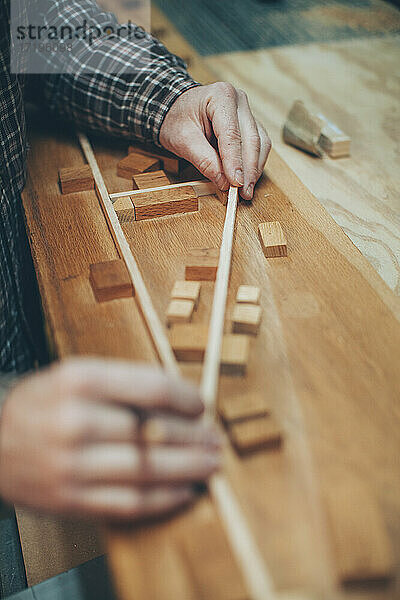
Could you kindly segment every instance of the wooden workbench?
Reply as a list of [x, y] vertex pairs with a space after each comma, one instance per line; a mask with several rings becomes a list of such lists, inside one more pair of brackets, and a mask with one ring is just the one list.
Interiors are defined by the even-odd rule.
[[[362, 481], [377, 500], [390, 536], [398, 564], [400, 553], [400, 468], [397, 459], [400, 450], [398, 401], [400, 329], [398, 323], [399, 307], [396, 297], [324, 209], [274, 152], [265, 177], [258, 187], [253, 207], [242, 206], [239, 211], [228, 312], [230, 316], [238, 283], [256, 283], [262, 287], [263, 323], [259, 337], [253, 342], [250, 371], [245, 379], [222, 377], [221, 393], [262, 388], [286, 432], [283, 453], [263, 452], [240, 461], [228, 448], [226, 470], [239, 496], [263, 556], [279, 589], [331, 590], [335, 576], [335, 566], [323, 497], [341, 480]], [[56, 353], [60, 356], [89, 353], [155, 361], [153, 350], [133, 299], [123, 299], [100, 305], [94, 301], [88, 281], [89, 264], [118, 256], [94, 192], [86, 192], [60, 197], [56, 176], [59, 167], [83, 164], [76, 140], [38, 122], [31, 135], [30, 179], [24, 196], [27, 223], [48, 329]], [[181, 560], [181, 536], [190, 536], [195, 525], [214, 522], [214, 510], [205, 497], [194, 508], [166, 524], [146, 528], [120, 537], [126, 563], [121, 559], [121, 567], [132, 571], [139, 598], [164, 598], [175, 591], [175, 597], [219, 599], [224, 593], [208, 587], [201, 558], [194, 574]], [[199, 214], [125, 225], [125, 231], [140, 265], [160, 316], [164, 318], [170, 287], [183, 268], [185, 250], [196, 245], [219, 245], [223, 219], [223, 207], [212, 197], [204, 200]], [[28, 565], [34, 560], [32, 539], [40, 540], [57, 530], [60, 559], [51, 567], [31, 575], [32, 583], [102, 550], [87, 533], [79, 536], [81, 547], [75, 548], [80, 526], [35, 518], [20, 510], [19, 515], [23, 548]], [[289, 239], [289, 258], [268, 262], [262, 256], [255, 232], [259, 221], [275, 219], [281, 221]], [[124, 154], [124, 147], [96, 144], [96, 153], [110, 191], [119, 184], [114, 174], [116, 161]], [[351, 593], [351, 597], [387, 599], [398, 597], [398, 578], [390, 587]], [[211, 283], [206, 285], [196, 319], [206, 321], [212, 293]], [[217, 556], [212, 559], [221, 565], [222, 589], [232, 565]], [[197, 380], [200, 369], [192, 366], [184, 372]], [[183, 41], [180, 50], [196, 65]]]

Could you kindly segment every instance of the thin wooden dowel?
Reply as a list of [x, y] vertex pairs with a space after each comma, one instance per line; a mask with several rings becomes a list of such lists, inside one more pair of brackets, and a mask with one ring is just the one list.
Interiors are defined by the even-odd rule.
[[[249, 593], [252, 600], [272, 600], [275, 596], [271, 578], [233, 490], [226, 477], [220, 474], [216, 474], [209, 480], [209, 490], [221, 518], [235, 558], [244, 578]], [[207, 345], [202, 373], [201, 392], [205, 407], [206, 417], [212, 420], [216, 419], [216, 403], [220, 368], [221, 352], [232, 258], [233, 243], [238, 202], [238, 188], [231, 186], [229, 192], [214, 293]]]
[[[222, 473], [212, 477], [209, 483], [210, 494], [224, 526], [226, 534], [252, 600], [274, 600], [272, 583], [265, 565], [245, 519], [242, 510], [226, 477]], [[78, 132], [78, 138], [83, 152], [92, 170], [98, 196], [116, 245], [125, 262], [135, 287], [136, 295], [152, 339], [160, 360], [167, 372], [175, 376], [179, 376], [180, 370], [174, 356], [168, 339], [160, 322], [135, 259], [118, 220], [90, 143], [86, 135]], [[211, 360], [214, 352], [208, 351], [209, 371], [203, 370], [202, 389], [209, 397], [203, 396], [210, 410], [215, 404], [215, 398], [218, 385], [218, 377], [226, 300], [229, 278], [235, 220], [238, 200], [238, 188], [231, 188], [229, 195], [215, 291], [213, 305], [214, 320], [221, 329], [220, 336], [219, 350], [216, 356], [216, 372], [211, 366]], [[209, 383], [213, 381], [213, 388]], [[223, 313], [221, 317], [222, 305]]]
[[238, 201], [238, 188], [231, 186], [229, 190], [228, 199], [217, 273], [209, 329], [209, 334], [204, 361], [201, 384], [201, 392], [206, 411], [214, 420], [215, 417], [215, 405], [218, 386], [221, 352], [225, 318], [226, 305], [230, 274], [234, 234]]
[[149, 193], [158, 191], [163, 190], [169, 190], [178, 189], [182, 187], [189, 186], [193, 187], [195, 192], [198, 197], [215, 194], [215, 186], [212, 182], [208, 181], [203, 181], [199, 180], [197, 181], [192, 181], [156, 187], [157, 188], [138, 189], [122, 192], [113, 193], [109, 195], [112, 201], [114, 201], [118, 198], [124, 197], [133, 196], [137, 194], [141, 194], [144, 192]]
[[107, 190], [91, 145], [86, 135], [82, 133], [78, 133], [79, 142], [87, 161], [91, 168], [95, 182], [97, 194], [117, 248], [126, 265], [135, 289], [135, 294], [155, 348], [161, 362], [170, 374], [179, 376], [179, 368], [168, 339], [154, 307], [141, 273], [120, 224]]

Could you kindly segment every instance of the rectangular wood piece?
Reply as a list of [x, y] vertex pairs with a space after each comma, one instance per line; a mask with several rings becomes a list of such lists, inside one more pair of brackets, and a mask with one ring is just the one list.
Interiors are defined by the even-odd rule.
[[136, 221], [163, 217], [164, 216], [194, 212], [198, 210], [199, 206], [198, 199], [191, 185], [183, 187], [171, 190], [164, 190], [148, 192], [145, 191], [141, 194], [136, 194], [130, 198], [134, 206]]
[[391, 546], [379, 507], [369, 488], [352, 474], [344, 478], [335, 477], [325, 492], [326, 505], [328, 514], [329, 528], [332, 536], [333, 548], [339, 579], [342, 584], [360, 584], [368, 582], [377, 582], [387, 580], [393, 576], [394, 562]]
[[129, 146], [128, 151], [129, 153], [133, 153], [140, 154], [146, 157], [156, 158], [160, 161], [162, 169], [172, 174], [179, 175], [185, 164], [188, 164], [184, 160], [177, 157], [168, 151], [157, 148], [146, 149], [146, 148], [139, 146]]
[[224, 396], [219, 400], [218, 407], [218, 411], [223, 420], [227, 423], [246, 420], [252, 418], [267, 416], [270, 412], [269, 406], [265, 399], [261, 394], [251, 392], [232, 397], [228, 396]]
[[259, 224], [258, 229], [259, 238], [265, 257], [270, 258], [287, 256], [287, 242], [281, 226], [279, 222], [275, 221], [276, 222], [267, 222]]
[[206, 281], [215, 281], [218, 266], [219, 254], [219, 249], [215, 248], [197, 248], [190, 251], [186, 261], [185, 272], [185, 280]]
[[138, 190], [143, 189], [154, 188], [162, 186], [170, 185], [170, 181], [165, 172], [161, 170], [151, 172], [138, 174], [133, 176], [133, 181], [134, 185]]
[[158, 159], [138, 154], [133, 152], [117, 163], [117, 175], [123, 178], [132, 180], [134, 175], [152, 171], [156, 171], [160, 169], [160, 163]]
[[125, 264], [122, 259], [113, 260], [90, 265], [90, 274], [89, 279], [95, 297], [98, 302], [108, 301], [120, 298], [130, 297], [134, 295], [134, 287]]
[[201, 283], [197, 281], [178, 280], [175, 283], [171, 293], [171, 297], [175, 299], [181, 299], [192, 300], [195, 304], [195, 308], [197, 308], [200, 296], [201, 287]]
[[113, 204], [114, 210], [115, 210], [119, 220], [121, 223], [128, 222], [133, 222], [135, 219], [134, 205], [133, 204], [129, 197], [120, 197], [122, 198], [117, 198]]
[[233, 328], [233, 332], [236, 333], [251, 334], [256, 335], [259, 331], [261, 319], [261, 307], [254, 304], [239, 303], [235, 305], [232, 318]]
[[224, 373], [235, 373], [243, 375], [246, 371], [249, 358], [250, 346], [250, 340], [249, 336], [240, 334], [227, 334], [223, 336], [221, 355], [221, 368]]
[[65, 194], [91, 190], [95, 189], [93, 174], [89, 165], [85, 165], [78, 167], [64, 168], [59, 170], [59, 181], [62, 194]]
[[283, 438], [281, 429], [272, 416], [257, 418], [233, 424], [229, 427], [229, 435], [232, 443], [238, 452], [241, 454], [249, 453], [261, 449], [278, 449], [282, 444]]
[[201, 362], [204, 358], [205, 351], [208, 337], [208, 326], [201, 324], [177, 324], [172, 327], [169, 335], [170, 343], [176, 358], [178, 361], [189, 362]]
[[170, 303], [167, 310], [167, 324], [171, 325], [174, 323], [190, 322], [194, 311], [194, 302], [190, 300], [183, 300], [173, 299]]
[[238, 289], [236, 297], [236, 303], [240, 303], [259, 304], [260, 300], [260, 288], [256, 286], [246, 285], [241, 285]]

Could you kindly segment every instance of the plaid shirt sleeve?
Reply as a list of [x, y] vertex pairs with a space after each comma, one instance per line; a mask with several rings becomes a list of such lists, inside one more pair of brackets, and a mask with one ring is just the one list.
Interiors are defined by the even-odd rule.
[[[66, 73], [41, 77], [42, 90], [45, 100], [53, 113], [75, 122], [78, 126], [101, 132], [159, 143], [159, 135], [162, 123], [170, 107], [182, 93], [198, 85], [189, 75], [182, 60], [169, 52], [162, 44], [144, 31], [142, 39], [120, 38], [115, 35], [103, 35], [90, 45], [83, 42], [74, 47], [74, 52], [49, 56], [48, 61], [53, 62], [52, 67], [61, 66]], [[112, 14], [101, 11], [93, 0], [52, 0], [44, 17], [47, 24], [59, 28], [64, 25], [76, 28], [86, 22], [88, 26], [99, 27], [103, 31], [110, 27], [115, 31], [119, 24]], [[64, 61], [63, 65], [56, 65], [57, 61]], [[68, 61], [67, 70], [64, 62]]]

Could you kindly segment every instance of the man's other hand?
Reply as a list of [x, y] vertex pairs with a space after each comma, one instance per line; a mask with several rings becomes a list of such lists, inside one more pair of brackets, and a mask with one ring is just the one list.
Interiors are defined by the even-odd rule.
[[203, 408], [197, 389], [187, 382], [169, 377], [160, 369], [126, 362], [91, 359], [73, 359], [28, 376], [15, 386], [5, 402], [0, 423], [0, 495], [9, 502], [59, 514], [122, 519], [139, 519], [172, 511], [193, 500], [193, 483], [206, 480], [219, 466], [219, 438], [212, 426], [204, 424], [200, 419]]

